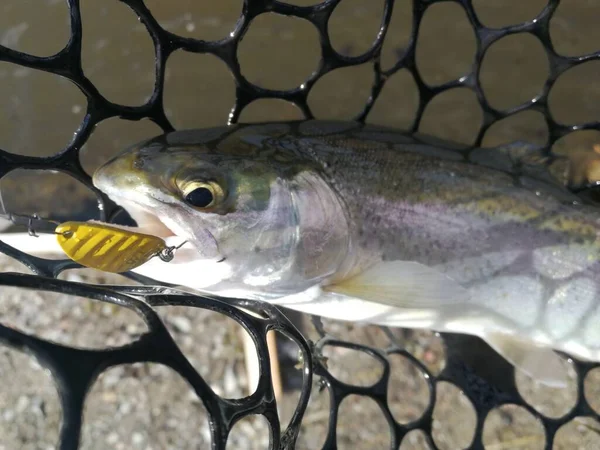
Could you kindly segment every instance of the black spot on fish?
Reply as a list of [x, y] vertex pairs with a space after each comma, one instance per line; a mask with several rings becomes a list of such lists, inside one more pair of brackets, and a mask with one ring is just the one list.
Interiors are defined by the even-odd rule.
[[140, 157], [138, 157], [133, 163], [133, 168], [136, 169], [141, 169], [145, 166], [145, 162], [144, 158]]

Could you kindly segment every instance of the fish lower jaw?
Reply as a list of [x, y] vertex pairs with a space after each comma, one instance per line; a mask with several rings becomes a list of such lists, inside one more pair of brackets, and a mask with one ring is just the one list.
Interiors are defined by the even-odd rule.
[[[201, 254], [200, 248], [195, 240], [188, 238], [185, 234], [178, 230], [171, 227], [157, 217], [155, 215], [155, 219], [150, 222], [144, 222], [140, 228], [141, 232], [162, 238], [167, 246], [179, 249], [175, 252], [179, 254], [186, 253], [185, 261], [200, 259], [210, 259]], [[217, 260], [221, 258], [212, 258]], [[178, 258], [178, 260], [182, 260], [182, 258]], [[185, 252], [182, 250], [188, 250]]]

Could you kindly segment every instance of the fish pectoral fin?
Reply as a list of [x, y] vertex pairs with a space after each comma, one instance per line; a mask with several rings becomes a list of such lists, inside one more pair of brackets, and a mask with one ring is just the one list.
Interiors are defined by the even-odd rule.
[[468, 302], [468, 291], [441, 272], [419, 263], [410, 261], [381, 261], [365, 271], [341, 282], [323, 287], [323, 290], [399, 308], [409, 309], [438, 308], [442, 306], [452, 305]]
[[539, 346], [520, 338], [506, 334], [500, 333], [486, 333], [482, 338], [497, 352], [513, 365], [516, 369], [523, 372], [535, 380], [550, 387], [557, 388], [566, 388], [568, 385], [568, 376], [565, 368], [562, 363], [562, 358], [555, 352], [551, 348]]

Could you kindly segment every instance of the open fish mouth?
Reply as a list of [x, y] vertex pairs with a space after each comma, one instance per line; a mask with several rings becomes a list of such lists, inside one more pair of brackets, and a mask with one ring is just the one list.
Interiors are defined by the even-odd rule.
[[120, 202], [124, 210], [134, 219], [137, 224], [137, 227], [133, 227], [144, 233], [153, 235], [165, 239], [173, 236], [177, 236], [177, 232], [165, 224], [158, 216], [144, 208], [136, 205], [128, 204], [126, 206], [126, 202]]
[[143, 233], [161, 238], [166, 242], [167, 246], [178, 246], [185, 242], [185, 248], [195, 247], [193, 241], [189, 239], [181, 229], [172, 221], [165, 221], [159, 216], [149, 209], [122, 198], [114, 198], [115, 202], [125, 210], [136, 222], [137, 226], [110, 224], [112, 226], [132, 231]]
[[221, 262], [226, 259], [219, 251], [217, 240], [207, 228], [195, 229], [195, 235], [191, 235], [188, 229], [181, 225], [174, 219], [165, 214], [157, 214], [155, 209], [125, 198], [114, 195], [110, 197], [127, 212], [137, 222], [137, 227], [110, 224], [113, 226], [161, 238], [168, 247], [176, 248], [172, 262], [179, 263], [186, 263], [202, 259], [212, 261]]

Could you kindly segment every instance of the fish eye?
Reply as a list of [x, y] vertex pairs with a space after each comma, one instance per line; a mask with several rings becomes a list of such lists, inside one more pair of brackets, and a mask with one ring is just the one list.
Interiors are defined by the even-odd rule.
[[207, 207], [213, 203], [214, 199], [213, 194], [209, 188], [205, 187], [197, 187], [186, 195], [185, 198], [186, 202], [193, 206], [203, 208]]
[[183, 197], [186, 203], [197, 208], [208, 208], [214, 206], [215, 204], [222, 195], [222, 189], [215, 183], [207, 182], [192, 182], [185, 186], [182, 190]]

